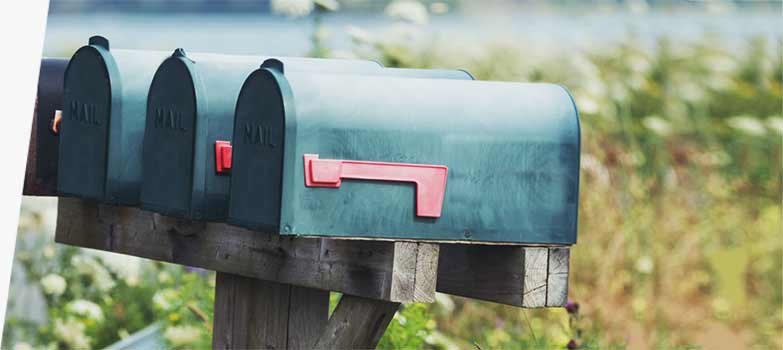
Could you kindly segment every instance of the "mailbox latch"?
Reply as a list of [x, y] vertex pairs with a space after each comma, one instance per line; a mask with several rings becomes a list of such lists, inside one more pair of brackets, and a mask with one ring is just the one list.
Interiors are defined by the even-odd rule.
[[229, 174], [232, 166], [232, 147], [230, 141], [215, 141], [215, 150], [216, 170], [218, 174]]
[[416, 184], [416, 215], [423, 217], [440, 217], [447, 179], [448, 167], [440, 165], [414, 164], [347, 160], [319, 159], [319, 154], [304, 154], [305, 186], [310, 187], [320, 187], [339, 188], [341, 183], [342, 179], [353, 179], [404, 182], [412, 182]]

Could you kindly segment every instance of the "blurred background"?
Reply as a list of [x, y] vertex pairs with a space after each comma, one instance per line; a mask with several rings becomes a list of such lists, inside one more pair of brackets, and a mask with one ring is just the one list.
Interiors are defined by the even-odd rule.
[[[783, 229], [781, 205], [783, 118], [783, 4], [779, 1], [560, 1], [272, 0], [51, 0], [44, 50], [45, 56], [69, 56], [93, 34], [108, 36], [113, 47], [251, 54], [371, 58], [388, 66], [467, 69], [482, 80], [555, 82], [570, 88], [581, 114], [582, 138], [579, 240], [572, 253], [568, 309], [527, 310], [439, 294], [437, 303], [407, 305], [396, 316], [380, 345], [384, 349], [780, 349], [783, 345]], [[215, 274], [207, 271], [53, 244], [56, 200], [24, 197], [2, 349], [210, 348]]]

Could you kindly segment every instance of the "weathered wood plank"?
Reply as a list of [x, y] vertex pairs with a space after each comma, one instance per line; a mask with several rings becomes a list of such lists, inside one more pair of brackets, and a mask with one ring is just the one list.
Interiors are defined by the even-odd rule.
[[287, 345], [287, 331], [290, 290], [290, 286], [276, 283], [263, 281], [224, 273], [218, 273], [216, 283], [215, 299], [213, 349], [285, 349]]
[[567, 248], [550, 248], [549, 251], [548, 277], [547, 282], [547, 298], [546, 307], [557, 307], [564, 306], [567, 301], [568, 280], [569, 262], [570, 250]]
[[313, 346], [326, 324], [328, 309], [328, 292], [298, 287], [218, 272], [216, 281], [213, 342], [213, 349], [305, 349]]
[[[193, 266], [249, 277], [310, 288], [335, 291], [370, 298], [400, 302], [412, 302], [432, 300], [435, 295], [418, 294], [423, 300], [415, 299], [416, 253], [410, 251], [416, 243], [401, 244], [393, 242], [359, 241], [305, 238], [274, 235], [251, 231], [224, 224], [191, 222], [169, 218], [135, 208], [97, 204], [72, 198], [60, 198], [58, 221], [55, 240], [60, 243], [132, 255], [144, 258]], [[432, 271], [421, 274], [436, 274]]]
[[325, 329], [316, 343], [314, 349], [374, 349], [380, 340], [398, 308], [400, 303], [376, 300], [347, 295], [343, 295], [332, 316], [329, 320]]
[[436, 289], [437, 280], [438, 262], [440, 247], [441, 246], [437, 244], [421, 243], [418, 245], [414, 295], [413, 299], [423, 302], [435, 302], [434, 297]]
[[417, 261], [418, 247], [417, 243], [407, 242], [395, 242], [395, 253], [393, 261], [392, 279], [393, 283], [391, 293], [390, 300], [393, 301], [413, 300], [415, 287], [415, 273]]
[[[526, 249], [548, 249], [523, 246], [444, 244], [359, 240], [346, 240], [279, 236], [250, 231], [224, 224], [193, 222], [163, 216], [133, 208], [98, 205], [71, 198], [61, 198], [56, 240], [61, 243], [122, 253], [152, 259], [189, 265], [305, 287], [337, 291], [377, 299], [405, 302], [432, 302], [434, 295], [427, 283], [436, 275], [436, 289], [440, 292], [512, 305], [532, 307], [537, 304], [523, 304]], [[412, 278], [399, 270], [403, 266], [411, 267], [411, 248], [416, 245], [415, 272]], [[561, 299], [567, 296], [567, 263], [561, 276], [554, 276], [552, 280], [565, 280], [560, 293]], [[548, 259], [536, 261], [546, 274], [545, 285], [548, 281]], [[558, 306], [553, 289], [551, 306]], [[412, 288], [397, 283], [414, 283]], [[425, 256], [438, 261], [427, 263]], [[569, 247], [551, 248], [567, 251]], [[545, 299], [549, 289], [543, 288]], [[394, 270], [396, 258], [398, 270]]]
[[548, 248], [537, 248], [526, 248], [524, 256], [524, 284], [523, 306], [528, 307], [546, 307], [548, 264]]
[[329, 292], [310, 288], [291, 286], [290, 293], [290, 300], [288, 326], [288, 349], [311, 349], [325, 328], [328, 320], [329, 302]]

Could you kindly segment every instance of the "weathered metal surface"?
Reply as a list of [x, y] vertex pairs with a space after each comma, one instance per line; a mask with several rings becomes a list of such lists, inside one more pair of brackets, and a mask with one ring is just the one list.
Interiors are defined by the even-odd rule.
[[58, 183], [58, 192], [66, 195], [128, 205], [138, 205], [141, 174], [141, 153], [146, 111], [147, 93], [155, 70], [167, 55], [163, 52], [151, 51], [110, 49], [108, 40], [98, 36], [90, 38], [89, 44], [79, 49], [73, 56], [65, 74], [63, 119], [61, 125]]
[[[401, 79], [377, 76], [283, 73], [275, 69], [263, 69], [253, 73], [238, 100], [235, 124], [230, 222], [252, 228], [280, 234], [552, 244], [571, 244], [576, 242], [580, 141], [578, 116], [571, 95], [558, 85], [424, 79]], [[317, 154], [327, 159], [443, 165], [449, 168], [440, 218], [416, 216], [416, 187], [413, 183], [357, 180], [342, 181], [337, 188], [305, 187], [304, 154]]]

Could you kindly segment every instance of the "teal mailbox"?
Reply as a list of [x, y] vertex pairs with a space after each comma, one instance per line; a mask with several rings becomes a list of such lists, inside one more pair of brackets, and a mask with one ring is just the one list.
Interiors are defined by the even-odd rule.
[[229, 222], [251, 228], [279, 234], [436, 240], [568, 244], [576, 242], [580, 147], [579, 116], [569, 92], [559, 85], [427, 79], [404, 79], [382, 76], [305, 74], [269, 68], [256, 71], [241, 92], [236, 109]]
[[[202, 220], [220, 221], [225, 219], [228, 206], [229, 176], [230, 163], [223, 169], [217, 169], [216, 164], [223, 165], [223, 150], [230, 151], [229, 145], [233, 131], [236, 100], [243, 82], [249, 74], [264, 62], [264, 57], [209, 54], [186, 54], [182, 49], [178, 49], [162, 63], [155, 74], [148, 96], [143, 154], [143, 181], [141, 193], [141, 206], [146, 209], [173, 216]], [[370, 61], [358, 61], [299, 58], [282, 58], [274, 62], [283, 62], [293, 70], [312, 70], [338, 72], [378, 70], [382, 68], [378, 63]], [[226, 154], [225, 161], [230, 161], [230, 155]]]
[[163, 52], [110, 49], [108, 40], [99, 36], [89, 38], [89, 44], [78, 49], [71, 59], [64, 76], [63, 107], [59, 145], [59, 162], [57, 180], [57, 189], [60, 194], [128, 205], [138, 204], [141, 175], [141, 149], [146, 111], [147, 93], [155, 70], [167, 55]]
[[[265, 58], [248, 56], [203, 55], [186, 55], [183, 50], [178, 50], [160, 66], [150, 89], [147, 114], [147, 126], [144, 142], [144, 176], [141, 199], [142, 207], [164, 214], [192, 219], [222, 221], [227, 218], [232, 161], [232, 140], [236, 102], [246, 78], [261, 65], [281, 71], [304, 72], [323, 72], [346, 74], [390, 75], [405, 77], [427, 76], [449, 79], [471, 79], [470, 75], [464, 71], [388, 69], [374, 61], [300, 58]], [[246, 129], [251, 126], [243, 126], [243, 132], [258, 140], [265, 140], [268, 136], [263, 128]]]

